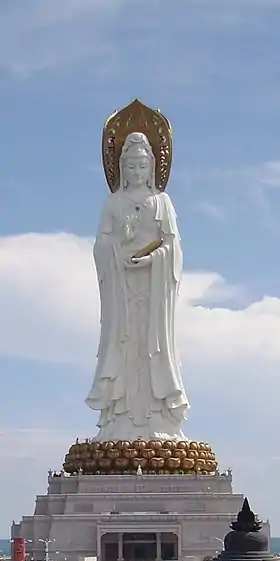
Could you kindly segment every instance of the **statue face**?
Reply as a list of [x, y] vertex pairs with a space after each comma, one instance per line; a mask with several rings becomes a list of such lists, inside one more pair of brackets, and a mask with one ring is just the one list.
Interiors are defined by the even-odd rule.
[[133, 155], [133, 154], [127, 156], [123, 163], [123, 175], [124, 183], [128, 185], [128, 189], [131, 188], [140, 188], [151, 184], [151, 160], [144, 152], [137, 154]]

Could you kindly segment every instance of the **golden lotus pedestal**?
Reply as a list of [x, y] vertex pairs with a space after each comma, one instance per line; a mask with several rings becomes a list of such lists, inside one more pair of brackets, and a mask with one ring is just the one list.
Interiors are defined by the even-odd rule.
[[80, 443], [78, 439], [71, 447], [65, 457], [63, 468], [66, 473], [75, 474], [81, 472], [85, 475], [132, 475], [141, 469], [142, 474], [169, 474], [191, 474], [198, 473], [207, 475], [216, 473], [218, 466], [215, 455], [209, 444], [197, 441], [181, 441], [177, 442], [170, 440], [165, 441], [155, 440], [146, 441], [140, 439], [133, 441], [121, 441], [115, 442], [111, 441], [101, 442], [88, 440]]

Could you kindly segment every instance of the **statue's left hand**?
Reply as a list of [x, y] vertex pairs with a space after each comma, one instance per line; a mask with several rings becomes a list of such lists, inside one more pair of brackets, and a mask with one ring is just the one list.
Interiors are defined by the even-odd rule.
[[129, 268], [138, 268], [149, 265], [150, 264], [152, 260], [152, 256], [150, 255], [145, 256], [140, 258], [131, 258], [131, 260], [127, 262], [126, 263], [126, 267]]

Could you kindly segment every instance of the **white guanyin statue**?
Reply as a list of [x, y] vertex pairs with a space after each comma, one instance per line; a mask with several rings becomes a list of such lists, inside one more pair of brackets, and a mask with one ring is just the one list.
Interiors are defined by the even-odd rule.
[[[101, 304], [101, 332], [96, 371], [92, 388], [86, 400], [88, 407], [101, 412], [98, 423], [99, 431], [96, 440], [101, 441], [109, 440], [162, 439], [185, 439], [181, 429], [189, 406], [181, 376], [180, 363], [177, 352], [174, 334], [174, 315], [182, 269], [182, 255], [175, 211], [169, 196], [156, 183], [156, 170], [160, 163], [156, 158], [148, 138], [149, 125], [146, 133], [133, 131], [126, 135], [119, 148], [119, 156], [114, 152], [118, 168], [113, 181], [111, 173], [111, 190], [102, 215], [94, 247], [94, 256], [99, 284]], [[133, 107], [139, 111], [140, 102], [135, 101]], [[118, 175], [118, 186], [113, 182]]]

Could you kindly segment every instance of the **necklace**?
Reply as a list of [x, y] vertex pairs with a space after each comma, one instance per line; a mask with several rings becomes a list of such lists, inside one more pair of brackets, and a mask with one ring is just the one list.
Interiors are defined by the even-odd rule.
[[132, 204], [135, 208], [135, 210], [139, 211], [142, 207], [146, 205], [148, 196], [140, 197], [129, 197], [128, 200], [129, 204]]

